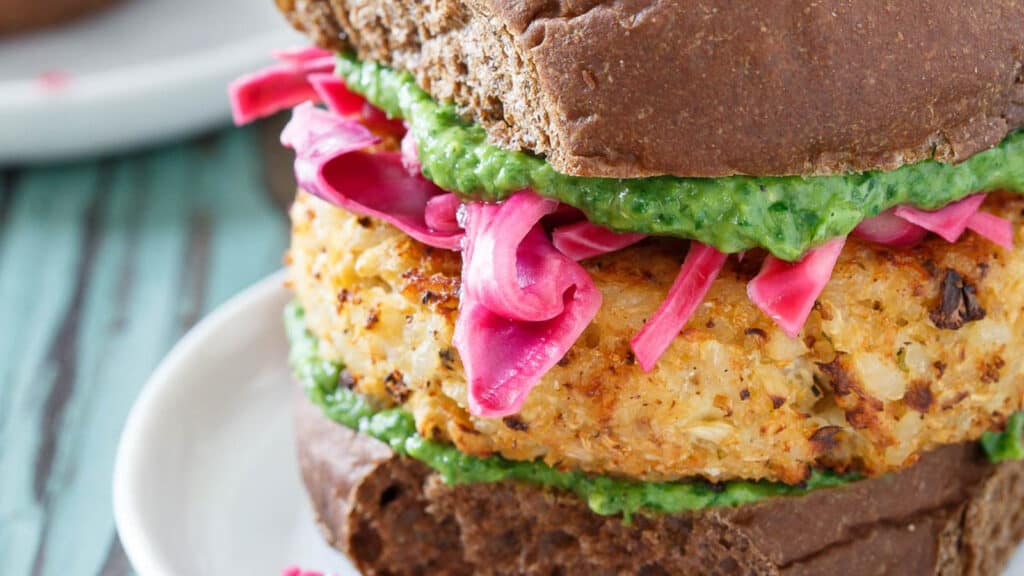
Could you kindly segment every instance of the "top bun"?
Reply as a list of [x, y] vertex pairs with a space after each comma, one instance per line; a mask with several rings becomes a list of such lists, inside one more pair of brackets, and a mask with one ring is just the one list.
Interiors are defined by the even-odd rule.
[[276, 0], [296, 27], [309, 33], [318, 44], [413, 72], [420, 84], [439, 100], [452, 101], [487, 129], [496, 144], [541, 153], [560, 172], [585, 176], [634, 177], [662, 174], [689, 176], [820, 174], [893, 168], [925, 158], [956, 162], [999, 142], [1009, 131], [1024, 125], [1024, 2], [1014, 0], [929, 2], [924, 0], [824, 0], [814, 3], [783, 1], [700, 3], [680, 0], [603, 2], [591, 0]]

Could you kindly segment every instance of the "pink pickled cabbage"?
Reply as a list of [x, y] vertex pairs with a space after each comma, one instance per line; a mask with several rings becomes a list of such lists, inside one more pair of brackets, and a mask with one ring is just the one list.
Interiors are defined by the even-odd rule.
[[997, 244], [1010, 249], [1013, 245], [1013, 234], [1012, 223], [1006, 219], [978, 211], [985, 198], [985, 194], [976, 194], [935, 211], [926, 211], [907, 206], [901, 206], [886, 211], [875, 217], [864, 220], [852, 232], [853, 236], [885, 245], [904, 247], [914, 245], [924, 238], [930, 230], [950, 242], [958, 241], [965, 229], [970, 229]]
[[500, 204], [473, 203], [467, 206], [467, 242], [464, 267], [470, 282], [463, 286], [464, 295], [468, 292], [490, 310], [505, 317], [529, 321], [541, 321], [550, 319], [562, 313], [562, 295], [568, 288], [564, 273], [581, 267], [567, 258], [549, 258], [545, 251], [518, 250], [521, 244], [530, 232], [537, 228], [542, 217], [554, 211], [558, 205], [557, 201], [542, 198], [531, 192], [518, 192]]
[[428, 227], [439, 232], [456, 232], [461, 231], [461, 226], [458, 221], [458, 210], [462, 205], [462, 201], [453, 192], [435, 196], [429, 199], [425, 207], [424, 216], [425, 221]]
[[314, 73], [308, 75], [307, 79], [317, 94], [319, 101], [324, 103], [331, 111], [342, 116], [359, 119], [360, 123], [373, 130], [401, 137], [406, 135], [406, 128], [402, 121], [389, 118], [383, 111], [367, 102], [362, 96], [349, 90], [342, 79], [331, 73]]
[[982, 236], [996, 244], [1007, 249], [1013, 249], [1014, 233], [1012, 224], [1009, 220], [991, 214], [980, 212], [976, 212], [970, 216], [967, 222], [967, 227]]
[[242, 77], [231, 83], [228, 90], [234, 120], [237, 125], [245, 124], [308, 101], [326, 104], [330, 110], [344, 117], [359, 117], [365, 126], [400, 137], [407, 131], [401, 121], [389, 118], [383, 111], [368, 103], [362, 96], [350, 91], [341, 79], [334, 74], [335, 58], [330, 52], [316, 48], [299, 48], [278, 51], [273, 54], [281, 63]]
[[330, 56], [307, 59], [296, 57], [254, 73], [243, 76], [230, 83], [228, 89], [235, 125], [242, 125], [308, 101], [319, 102], [319, 96], [307, 77], [312, 74], [330, 73], [334, 68], [334, 59]]
[[865, 219], [853, 230], [852, 235], [865, 240], [885, 245], [900, 247], [906, 247], [914, 245], [923, 240], [927, 234], [927, 230], [896, 215], [895, 208], [885, 211], [872, 218]]
[[594, 318], [601, 304], [601, 295], [585, 270], [578, 264], [556, 250], [540, 224], [541, 218], [557, 209], [557, 203], [524, 191], [514, 195], [501, 204], [471, 203], [465, 209], [466, 242], [463, 253], [462, 293], [453, 342], [460, 355], [469, 385], [469, 406], [472, 414], [483, 417], [500, 417], [518, 412], [530, 390], [565, 354]]
[[644, 371], [649, 372], [684, 327], [706, 294], [725, 263], [728, 256], [711, 247], [692, 241], [689, 250], [680, 270], [666, 298], [657, 310], [631, 341], [631, 349]]
[[893, 214], [938, 235], [949, 242], [956, 242], [966, 229], [969, 218], [978, 211], [985, 198], [985, 194], [975, 194], [952, 203], [936, 211], [927, 211], [908, 206], [897, 206]]
[[641, 241], [647, 235], [638, 233], [617, 233], [584, 220], [575, 223], [557, 227], [552, 232], [552, 242], [559, 251], [577, 261], [617, 251]]
[[816, 300], [829, 280], [845, 242], [845, 238], [837, 238], [811, 250], [797, 263], [786, 262], [772, 256], [767, 257], [760, 272], [748, 285], [748, 296], [753, 303], [775, 321], [788, 336], [795, 339], [803, 327]]
[[307, 103], [295, 108], [292, 119], [282, 133], [282, 143], [296, 151], [295, 170], [297, 182], [304, 190], [353, 213], [375, 217], [392, 224], [420, 242], [438, 248], [458, 250], [463, 236], [461, 231], [440, 231], [430, 228], [425, 221], [426, 206], [433, 197], [446, 193], [424, 178], [411, 176], [402, 165], [400, 154], [386, 152], [364, 153], [363, 149], [378, 142], [378, 138], [358, 122], [338, 116]]

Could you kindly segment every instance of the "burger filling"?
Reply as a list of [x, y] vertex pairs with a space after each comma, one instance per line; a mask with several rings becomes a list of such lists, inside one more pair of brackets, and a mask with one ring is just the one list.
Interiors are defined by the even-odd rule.
[[1015, 231], [1007, 220], [979, 211], [987, 191], [1024, 191], [1024, 131], [1011, 134], [998, 146], [955, 166], [927, 160], [892, 171], [828, 176], [604, 179], [574, 177], [558, 173], [541, 158], [488, 145], [484, 130], [461, 119], [453, 106], [434, 102], [408, 74], [312, 48], [279, 53], [280, 65], [237, 81], [231, 88], [236, 119], [240, 123], [296, 105], [281, 141], [296, 152], [295, 171], [300, 188], [349, 211], [387, 221], [427, 246], [462, 252], [461, 306], [453, 340], [469, 381], [469, 412], [482, 418], [517, 414], [531, 389], [571, 348], [601, 307], [601, 295], [578, 260], [624, 248], [651, 233], [691, 239], [675, 283], [630, 344], [638, 362], [649, 371], [687, 323], [731, 253], [742, 259], [744, 250], [763, 249], [770, 253], [747, 289], [750, 300], [792, 338], [797, 337], [830, 276], [848, 233], [885, 245], [910, 246], [932, 233], [954, 243], [969, 231], [1011, 248]]

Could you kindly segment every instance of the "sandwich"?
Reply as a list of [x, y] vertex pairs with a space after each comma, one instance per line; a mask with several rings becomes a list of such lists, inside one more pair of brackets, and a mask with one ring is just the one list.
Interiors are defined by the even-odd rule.
[[240, 79], [229, 88], [238, 124], [292, 109], [280, 141], [295, 152], [296, 195], [287, 263], [295, 301], [284, 311], [296, 386], [296, 439], [302, 475], [324, 536], [367, 574], [997, 574], [1024, 535], [1022, 427], [1024, 423], [1024, 237], [1024, 3], [950, 1], [940, 9], [913, 0], [736, 3], [459, 0], [277, 0], [278, 6], [312, 46], [279, 52], [278, 64]]

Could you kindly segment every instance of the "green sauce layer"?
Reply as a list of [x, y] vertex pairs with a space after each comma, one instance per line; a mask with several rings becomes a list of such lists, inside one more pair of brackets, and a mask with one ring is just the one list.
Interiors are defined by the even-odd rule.
[[781, 259], [796, 260], [810, 248], [835, 237], [846, 235], [861, 221], [897, 204], [909, 204], [933, 210], [972, 193], [999, 190], [1024, 192], [1024, 131], [1013, 132], [999, 145], [956, 165], [925, 161], [886, 172], [876, 171], [843, 175], [817, 176], [686, 178], [667, 176], [631, 179], [575, 177], [559, 173], [540, 156], [504, 150], [488, 143], [484, 129], [462, 119], [451, 104], [439, 104], [418, 86], [410, 74], [342, 54], [337, 61], [337, 72], [350, 87], [391, 116], [407, 119], [418, 145], [423, 174], [442, 188], [475, 200], [497, 201], [525, 187], [583, 210], [591, 221], [616, 230], [695, 239], [729, 254], [762, 246]]
[[338, 384], [343, 366], [323, 359], [318, 355], [318, 340], [305, 329], [303, 309], [294, 302], [285, 309], [285, 326], [291, 346], [289, 360], [297, 379], [304, 385], [309, 397], [332, 420], [385, 442], [397, 453], [419, 460], [439, 472], [445, 482], [450, 484], [489, 483], [511, 480], [531, 483], [571, 492], [583, 499], [594, 512], [605, 515], [623, 515], [627, 518], [637, 512], [672, 513], [714, 507], [743, 505], [771, 497], [801, 495], [812, 490], [842, 485], [857, 477], [816, 470], [805, 484], [797, 486], [763, 481], [731, 481], [716, 485], [701, 481], [659, 482], [640, 482], [603, 476], [595, 476], [576, 471], [560, 471], [540, 462], [511, 461], [497, 456], [482, 458], [462, 453], [452, 445], [424, 439], [416, 431], [412, 415], [399, 408], [379, 409], [361, 395]]

